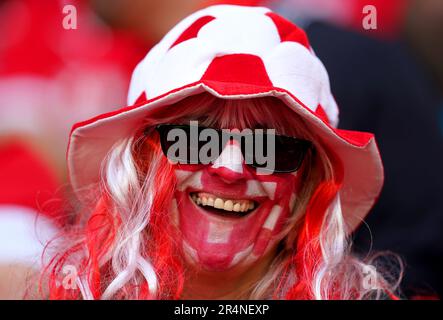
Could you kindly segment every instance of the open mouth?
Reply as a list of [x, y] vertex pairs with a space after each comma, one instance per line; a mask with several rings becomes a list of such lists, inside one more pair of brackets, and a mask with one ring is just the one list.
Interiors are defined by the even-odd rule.
[[190, 197], [195, 204], [202, 208], [211, 213], [225, 216], [236, 217], [242, 217], [248, 215], [258, 207], [258, 203], [252, 200], [246, 199], [233, 199], [223, 198], [209, 193], [203, 192], [190, 192]]

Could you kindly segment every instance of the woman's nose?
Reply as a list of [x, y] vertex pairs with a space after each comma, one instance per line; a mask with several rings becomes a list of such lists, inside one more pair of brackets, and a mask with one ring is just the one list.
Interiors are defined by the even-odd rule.
[[239, 143], [235, 140], [230, 140], [226, 145], [219, 156], [208, 169], [209, 173], [212, 175], [218, 175], [224, 182], [228, 183], [232, 183], [237, 182], [245, 178], [243, 163], [244, 165], [244, 160]]

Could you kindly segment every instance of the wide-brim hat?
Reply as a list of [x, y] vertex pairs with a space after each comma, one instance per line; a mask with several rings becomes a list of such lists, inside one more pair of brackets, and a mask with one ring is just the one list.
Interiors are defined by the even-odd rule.
[[240, 99], [272, 96], [281, 100], [304, 120], [307, 125], [342, 162], [344, 171], [343, 184], [340, 192], [343, 215], [349, 231], [354, 230], [362, 221], [374, 204], [381, 190], [384, 178], [382, 162], [374, 136], [369, 133], [337, 129], [338, 109], [330, 90], [328, 75], [322, 63], [315, 55], [303, 30], [267, 8], [224, 5], [216, 5], [199, 11], [189, 16], [178, 24], [152, 49], [136, 68], [132, 76], [127, 107], [101, 115], [74, 125], [71, 132], [67, 155], [70, 180], [75, 192], [82, 198], [82, 190], [99, 181], [101, 163], [115, 143], [124, 137], [128, 137], [148, 119], [154, 125], [157, 121], [149, 116], [156, 110], [175, 103], [187, 97], [206, 92], [223, 99]]

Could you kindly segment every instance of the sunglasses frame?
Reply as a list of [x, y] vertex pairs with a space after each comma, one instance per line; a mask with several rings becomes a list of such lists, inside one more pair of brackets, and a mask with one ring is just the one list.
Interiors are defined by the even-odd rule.
[[[315, 149], [311, 141], [294, 137], [283, 135], [279, 135], [275, 134], [276, 138], [290, 139], [294, 142], [296, 142], [302, 146], [303, 154], [298, 161], [297, 165], [293, 168], [286, 170], [270, 170], [274, 173], [290, 173], [295, 172], [299, 170], [306, 156], [309, 151], [314, 152]], [[155, 129], [158, 133], [160, 137], [160, 141], [161, 147], [163, 154], [167, 157], [168, 152], [165, 149], [164, 141], [165, 137], [163, 135], [165, 127], [169, 129], [177, 128], [189, 130], [192, 125], [180, 124], [168, 124], [159, 124], [155, 126]], [[196, 126], [200, 129], [211, 129], [217, 131], [220, 135], [224, 134], [223, 129], [219, 129], [208, 127], [200, 126]], [[188, 159], [180, 159], [170, 159], [175, 161], [182, 162], [185, 164], [195, 164], [195, 163], [190, 163]], [[247, 163], [247, 165], [256, 169], [267, 170], [257, 165]], [[231, 139], [233, 139], [233, 136], [245, 136], [245, 134], [239, 133], [229, 133]], [[144, 131], [145, 135], [152, 130], [151, 126]], [[245, 157], [245, 153], [242, 147], [243, 158]], [[222, 148], [226, 147], [224, 145]], [[196, 163], [199, 164], [203, 163]]]

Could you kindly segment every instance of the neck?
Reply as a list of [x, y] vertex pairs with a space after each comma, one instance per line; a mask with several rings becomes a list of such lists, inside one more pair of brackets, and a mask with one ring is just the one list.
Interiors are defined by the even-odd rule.
[[188, 272], [182, 298], [186, 300], [207, 299], [215, 300], [220, 299], [232, 300], [239, 299], [248, 299], [257, 283], [263, 278], [268, 270], [271, 262], [275, 255], [275, 251], [271, 251], [267, 255], [256, 261], [253, 266], [240, 266], [236, 268], [224, 271], [208, 271], [198, 270], [193, 267]]

